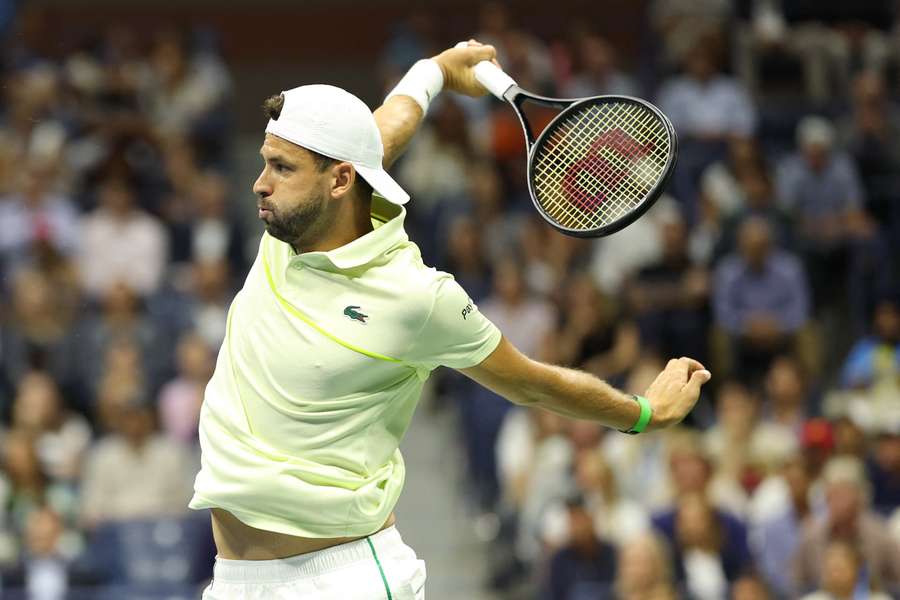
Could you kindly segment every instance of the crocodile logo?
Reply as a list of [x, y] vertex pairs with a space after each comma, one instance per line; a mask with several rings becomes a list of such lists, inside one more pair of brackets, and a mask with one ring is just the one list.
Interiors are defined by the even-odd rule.
[[361, 323], [366, 324], [367, 315], [361, 313], [357, 310], [361, 306], [347, 306], [343, 312], [344, 315], [353, 320], [358, 321]]

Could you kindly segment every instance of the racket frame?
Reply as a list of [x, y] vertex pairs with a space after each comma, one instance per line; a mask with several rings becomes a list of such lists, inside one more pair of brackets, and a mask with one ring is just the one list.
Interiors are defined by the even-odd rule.
[[[675, 130], [667, 116], [654, 105], [640, 98], [623, 95], [604, 95], [592, 97], [572, 99], [551, 98], [530, 93], [516, 85], [512, 85], [502, 93], [503, 99], [512, 106], [525, 134], [527, 150], [527, 182], [532, 203], [547, 223], [564, 234], [582, 238], [591, 238], [607, 236], [626, 227], [645, 214], [662, 194], [673, 172], [678, 153], [678, 142]], [[663, 168], [663, 175], [647, 193], [643, 201], [625, 215], [608, 224], [598, 228], [586, 230], [568, 228], [556, 222], [539, 203], [534, 178], [534, 160], [537, 150], [547, 138], [561, 126], [568, 115], [587, 104], [609, 104], [622, 102], [636, 104], [653, 113], [663, 124], [669, 136], [670, 148], [666, 163]], [[561, 110], [536, 138], [521, 106], [527, 101]]]

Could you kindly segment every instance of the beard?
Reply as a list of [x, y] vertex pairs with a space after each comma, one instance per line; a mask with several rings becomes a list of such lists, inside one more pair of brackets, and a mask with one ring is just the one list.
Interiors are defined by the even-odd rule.
[[271, 212], [270, 216], [265, 222], [266, 231], [275, 238], [297, 248], [303, 246], [305, 242], [318, 238], [319, 233], [324, 227], [322, 216], [326, 205], [325, 194], [319, 193], [305, 199], [290, 209], [282, 210], [275, 206], [264, 206]]

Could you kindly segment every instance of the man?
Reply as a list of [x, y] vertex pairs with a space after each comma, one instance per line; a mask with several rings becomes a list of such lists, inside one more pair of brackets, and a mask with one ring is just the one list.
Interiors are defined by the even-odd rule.
[[845, 455], [833, 458], [826, 464], [822, 476], [825, 491], [826, 511], [806, 521], [794, 559], [792, 572], [797, 590], [802, 591], [824, 581], [825, 574], [831, 570], [829, 553], [833, 542], [843, 542], [858, 552], [870, 580], [892, 589], [900, 584], [900, 544], [892, 538], [886, 524], [871, 508], [871, 486], [867, 479], [864, 464], [857, 458]]
[[470, 67], [494, 56], [494, 48], [474, 43], [416, 64], [374, 115], [354, 96], [331, 86], [303, 86], [266, 101], [270, 119], [261, 153], [266, 165], [253, 187], [266, 228], [255, 263], [229, 311], [226, 336], [205, 395], [200, 424], [202, 468], [196, 479], [192, 509], [211, 508], [218, 555], [214, 578], [203, 598], [276, 598], [391, 599], [424, 597], [424, 565], [399, 537], [392, 512], [404, 480], [404, 464], [398, 448], [429, 372], [439, 365], [451, 366], [514, 402], [538, 406], [573, 417], [594, 419], [619, 429], [658, 429], [682, 420], [711, 374], [691, 359], [672, 360], [643, 398], [624, 394], [587, 374], [534, 362], [517, 351], [479, 311], [451, 276], [426, 267], [402, 228], [408, 196], [382, 168], [396, 159], [421, 121], [431, 98], [443, 87], [470, 95], [484, 94]]
[[763, 217], [754, 216], [747, 219], [738, 229], [738, 251], [722, 258], [713, 276], [713, 306], [717, 324], [728, 338], [737, 376], [749, 381], [763, 374], [774, 357], [796, 346], [798, 334], [809, 318], [809, 295], [802, 263], [792, 254], [774, 247], [771, 227]]

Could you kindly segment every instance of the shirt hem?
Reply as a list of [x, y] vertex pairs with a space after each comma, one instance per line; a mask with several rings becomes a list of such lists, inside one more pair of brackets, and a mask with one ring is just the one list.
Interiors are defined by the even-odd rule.
[[389, 517], [391, 510], [382, 518], [370, 522], [334, 525], [316, 525], [315, 530], [305, 529], [292, 522], [266, 515], [222, 505], [195, 493], [188, 506], [191, 510], [199, 510], [216, 508], [226, 510], [243, 523], [253, 528], [295, 536], [313, 538], [320, 538], [358, 536], [369, 535], [379, 530], [384, 523]]

